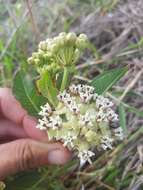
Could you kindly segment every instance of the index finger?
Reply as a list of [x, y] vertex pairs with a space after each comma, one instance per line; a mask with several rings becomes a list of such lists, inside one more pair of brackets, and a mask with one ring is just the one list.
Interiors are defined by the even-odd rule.
[[11, 89], [5, 88], [0, 88], [0, 109], [5, 118], [6, 118], [13, 122], [18, 126], [22, 126], [29, 137], [34, 139], [42, 141], [46, 141], [47, 140], [47, 136], [44, 132], [39, 130], [35, 127], [37, 123], [34, 118], [30, 117], [27, 113], [22, 107], [20, 104], [15, 98], [12, 94], [12, 93]]
[[20, 104], [15, 98], [12, 94], [12, 91], [8, 88], [0, 88], [0, 108], [1, 112], [4, 116], [4, 117], [17, 124], [22, 124], [23, 119], [24, 117], [27, 113], [22, 107]]

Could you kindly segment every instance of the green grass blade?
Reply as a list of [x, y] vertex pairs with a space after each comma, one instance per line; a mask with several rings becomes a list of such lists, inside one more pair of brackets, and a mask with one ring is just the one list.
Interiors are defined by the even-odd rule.
[[126, 114], [124, 106], [121, 104], [119, 106], [119, 121], [120, 125], [124, 131], [124, 133], [127, 133], [126, 118]]

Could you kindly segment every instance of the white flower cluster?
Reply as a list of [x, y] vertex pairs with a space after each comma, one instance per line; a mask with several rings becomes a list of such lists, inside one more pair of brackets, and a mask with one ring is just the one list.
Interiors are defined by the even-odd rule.
[[36, 127], [42, 130], [47, 130], [48, 128], [52, 128], [54, 130], [58, 128], [62, 125], [62, 119], [58, 115], [53, 117], [49, 115], [53, 114], [52, 113], [52, 110], [49, 104], [48, 103], [43, 106], [41, 106], [41, 110], [42, 109], [39, 113], [39, 115], [43, 117], [43, 118], [38, 120], [38, 125]]
[[71, 85], [67, 91], [66, 90], [58, 94], [59, 105], [53, 111], [48, 103], [40, 108], [42, 109], [39, 114], [41, 117], [37, 126], [40, 130], [47, 130], [48, 135], [49, 139], [61, 140], [64, 146], [67, 146], [70, 150], [74, 150], [79, 158], [81, 165], [87, 161], [91, 164], [91, 157], [95, 156], [95, 152], [90, 151], [96, 148], [102, 148], [103, 150], [112, 149], [114, 141], [117, 139], [123, 140], [123, 132], [120, 127], [113, 129], [110, 126], [112, 122], [118, 121], [118, 116], [112, 108], [113, 104], [109, 99], [95, 93], [93, 87], [86, 85], [79, 84], [77, 85]]

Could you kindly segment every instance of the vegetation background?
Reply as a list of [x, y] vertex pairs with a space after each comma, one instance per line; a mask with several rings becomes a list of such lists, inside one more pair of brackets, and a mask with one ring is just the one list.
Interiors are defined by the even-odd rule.
[[99, 155], [92, 165], [88, 165], [79, 171], [78, 166], [78, 162], [74, 160], [62, 167], [55, 167], [51, 166], [28, 172], [24, 172], [8, 178], [6, 182], [6, 190], [85, 190], [143, 190], [143, 96], [143, 0], [47, 0], [24, 0], [0, 0], [0, 82], [1, 86], [7, 86], [11, 87], [14, 74], [18, 67], [27, 67], [26, 60], [37, 47], [38, 43], [48, 37], [54, 36], [63, 31], [67, 32], [72, 31], [78, 33], [86, 33], [90, 40], [94, 56], [87, 52], [82, 58], [77, 66], [78, 72], [75, 78], [79, 80], [88, 81], [104, 71], [125, 66], [129, 67], [126, 75], [108, 92], [108, 96], [117, 104], [117, 112], [119, 113], [120, 123], [126, 135], [126, 139], [120, 144], [116, 146], [113, 151], [108, 151]]

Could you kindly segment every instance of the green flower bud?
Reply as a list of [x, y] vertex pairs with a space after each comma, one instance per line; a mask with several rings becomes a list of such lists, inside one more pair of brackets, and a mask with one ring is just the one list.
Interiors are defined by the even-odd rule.
[[40, 63], [40, 59], [36, 58], [37, 59], [34, 59], [35, 64], [38, 65]]
[[43, 51], [39, 51], [37, 54], [37, 56], [40, 60], [41, 58], [42, 60], [44, 53]]
[[76, 44], [77, 48], [82, 49], [86, 48], [87, 47], [88, 39], [86, 35], [84, 34], [80, 34], [77, 39], [76, 42]]
[[77, 37], [85, 41], [88, 41], [88, 39], [86, 34], [81, 34]]
[[59, 36], [57, 42], [57, 43], [59, 47], [59, 48], [64, 46], [66, 43], [66, 36]]
[[53, 38], [53, 42], [54, 44], [58, 44], [59, 42], [59, 36]]
[[80, 55], [80, 53], [79, 49], [76, 48], [74, 54], [74, 62], [75, 62], [79, 59]]
[[46, 59], [48, 59], [52, 58], [52, 53], [51, 52], [48, 52], [42, 56]]
[[52, 69], [55, 69], [57, 65], [56, 63], [52, 63], [51, 66]]
[[85, 135], [88, 142], [96, 141], [94, 140], [98, 138], [97, 137], [96, 133], [91, 130], [89, 130]]
[[32, 56], [35, 60], [35, 58], [39, 58], [38, 54], [39, 53], [36, 52], [32, 53]]
[[46, 65], [44, 70], [48, 70], [49, 71], [53, 69], [52, 65]]
[[52, 54], [56, 53], [59, 47], [58, 48], [58, 44], [54, 43], [53, 43], [50, 48]]
[[47, 49], [47, 45], [46, 41], [42, 41], [41, 43], [40, 41], [39, 48], [40, 49], [44, 51], [48, 50]]
[[75, 33], [68, 33], [66, 37], [66, 40], [70, 43], [74, 45], [75, 42], [77, 37]]
[[31, 58], [28, 58], [27, 62], [28, 60], [28, 64], [34, 64], [34, 62], [33, 57], [29, 57]]
[[38, 52], [34, 52], [32, 55], [32, 60], [30, 57], [28, 60], [29, 63], [32, 63], [39, 64], [38, 67], [42, 67], [48, 63], [48, 65], [51, 65], [54, 61], [58, 67], [58, 69], [56, 65], [53, 69], [54, 71], [54, 68], [56, 73], [59, 68], [63, 69], [63, 67], [67, 66], [71, 67], [71, 66], [75, 67], [75, 62], [79, 59], [81, 51], [86, 47], [87, 43], [87, 38], [85, 34], [82, 34], [77, 37], [75, 33], [72, 32], [68, 33], [62, 32], [57, 36], [53, 38], [49, 38], [44, 41], [40, 42], [39, 45]]
[[59, 32], [59, 37], [66, 37], [66, 33], [65, 32], [61, 32], [60, 34]]

